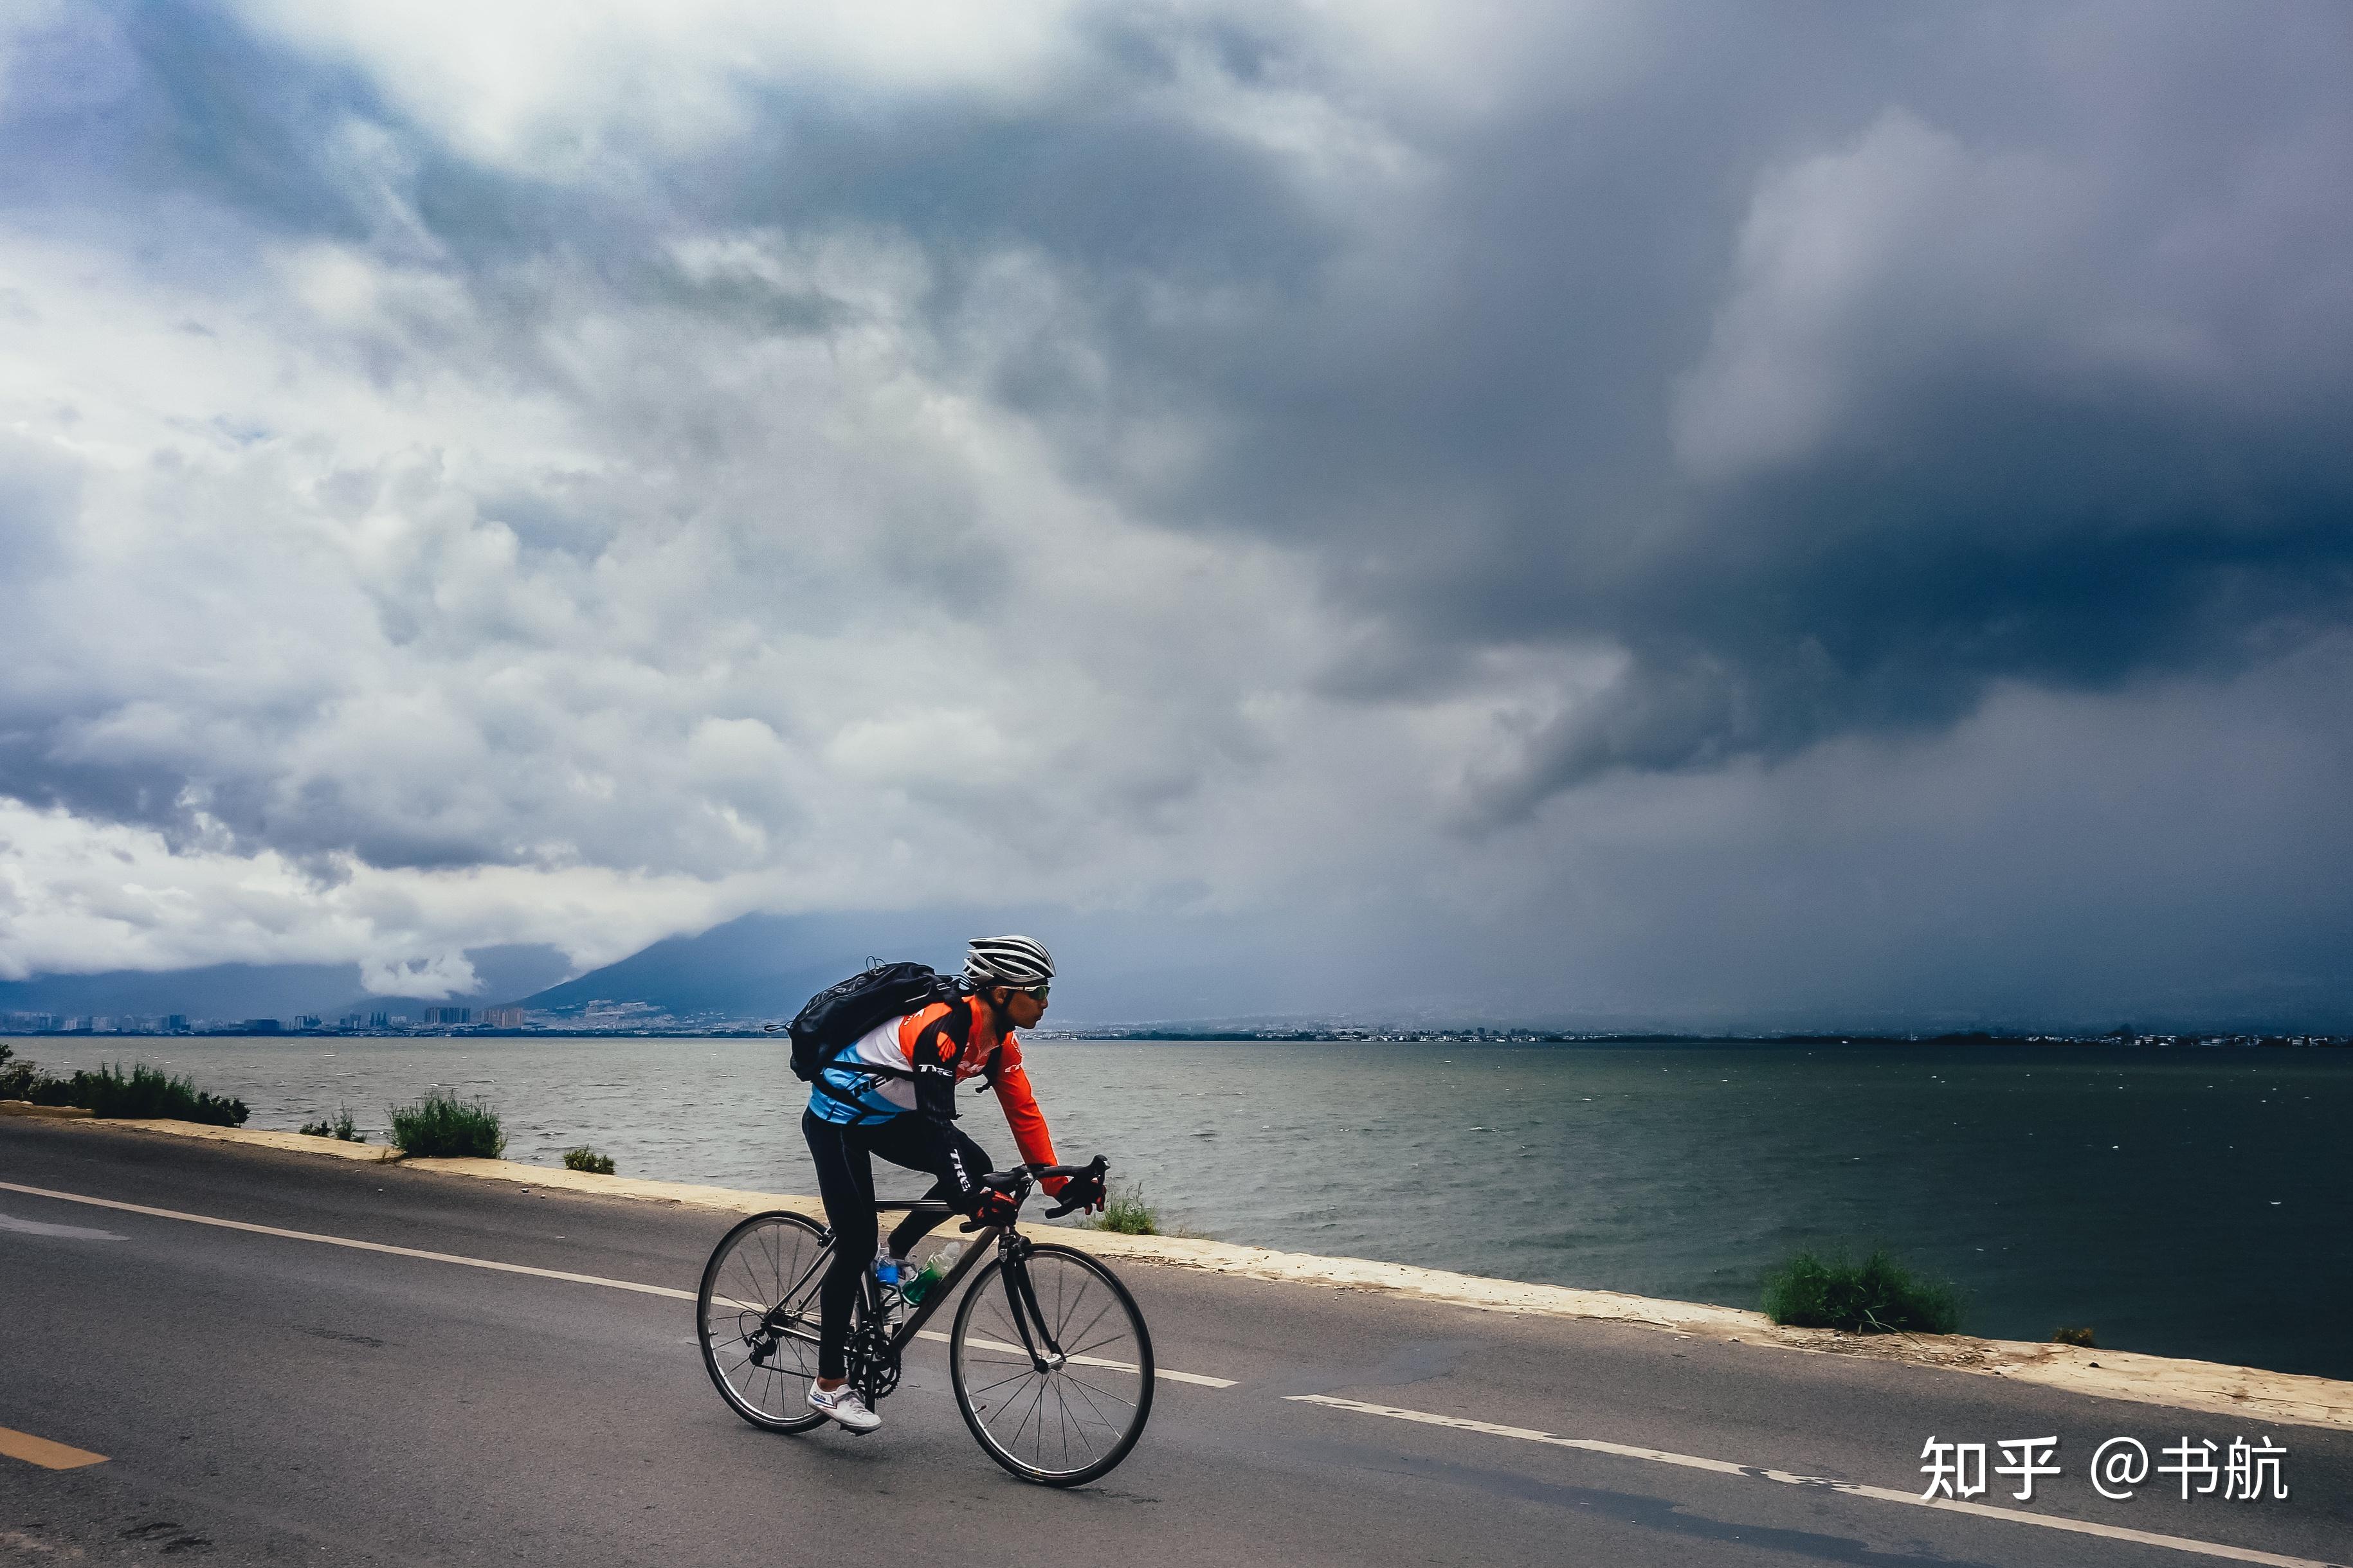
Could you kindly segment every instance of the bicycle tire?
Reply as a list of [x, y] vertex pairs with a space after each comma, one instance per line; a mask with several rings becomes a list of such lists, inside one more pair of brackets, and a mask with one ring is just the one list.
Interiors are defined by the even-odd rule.
[[[791, 1367], [764, 1363], [757, 1352], [758, 1327], [765, 1324], [788, 1290], [800, 1299], [790, 1308], [787, 1323], [806, 1322], [813, 1332], [818, 1313], [818, 1288], [831, 1251], [830, 1233], [805, 1216], [786, 1210], [751, 1215], [728, 1232], [708, 1259], [697, 1293], [698, 1338], [706, 1371], [728, 1406], [747, 1422], [765, 1430], [789, 1433], [809, 1430], [828, 1418], [807, 1405], [807, 1386], [815, 1377], [816, 1347], [793, 1338], [771, 1337], [771, 1357], [788, 1345], [796, 1358]], [[726, 1344], [742, 1345], [743, 1354], [723, 1366]], [[759, 1366], [759, 1373], [744, 1375], [745, 1366]], [[723, 1275], [730, 1294], [719, 1293]]]
[[[990, 1261], [974, 1279], [958, 1306], [950, 1338], [951, 1382], [960, 1412], [982, 1449], [1010, 1473], [1036, 1484], [1071, 1488], [1096, 1479], [1123, 1461], [1139, 1438], [1150, 1415], [1155, 1381], [1152, 1346], [1143, 1316], [1124, 1284], [1103, 1264], [1073, 1247], [1034, 1243], [1025, 1262], [1039, 1305], [1071, 1359], [1067, 1364], [1039, 1374], [1019, 1345], [1019, 1330], [1012, 1326], [1002, 1256]], [[1079, 1279], [1107, 1288], [1107, 1301], [1090, 1324], [1085, 1294], [1071, 1288]], [[1060, 1436], [1049, 1463], [1046, 1401], [1050, 1394], [1058, 1402], [1054, 1415]], [[995, 1333], [977, 1332], [974, 1326], [993, 1310], [1006, 1328]], [[1071, 1450], [1071, 1433], [1081, 1436], [1083, 1461]], [[1027, 1455], [1021, 1451], [1024, 1435], [1031, 1438]], [[1022, 1424], [1000, 1432], [1009, 1419]]]

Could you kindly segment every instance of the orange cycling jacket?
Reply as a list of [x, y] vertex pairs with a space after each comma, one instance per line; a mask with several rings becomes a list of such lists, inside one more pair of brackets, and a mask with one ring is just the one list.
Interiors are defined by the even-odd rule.
[[[824, 1120], [853, 1123], [914, 1110], [944, 1121], [956, 1117], [953, 1093], [958, 1082], [983, 1076], [994, 1090], [1024, 1161], [1042, 1165], [1058, 1163], [1046, 1121], [1037, 1104], [1024, 1065], [1018, 1033], [1008, 1029], [998, 1035], [990, 1008], [979, 997], [966, 995], [951, 1002], [933, 1004], [874, 1029], [835, 1057], [815, 1084], [820, 1097], [835, 1103], [811, 1106]], [[913, 1105], [904, 1103], [905, 1089], [893, 1092], [893, 1081], [912, 1081]], [[1045, 1183], [1050, 1191], [1060, 1192], [1060, 1178]]]

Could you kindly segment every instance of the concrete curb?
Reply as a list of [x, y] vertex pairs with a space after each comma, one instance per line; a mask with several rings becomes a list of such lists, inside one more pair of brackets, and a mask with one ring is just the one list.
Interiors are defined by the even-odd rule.
[[[2138, 1353], [1951, 1335], [1859, 1335], [1777, 1326], [1760, 1313], [1718, 1306], [1491, 1279], [1376, 1260], [1290, 1253], [1197, 1238], [1128, 1236], [1053, 1226], [1051, 1238], [1106, 1257], [1283, 1284], [1388, 1292], [1435, 1303], [1518, 1315], [1612, 1322], [1702, 1339], [1936, 1368], [2046, 1386], [2081, 1394], [2237, 1416], [2252, 1426], [2284, 1423], [2353, 1431], [2353, 1383]], [[121, 1129], [356, 1160], [396, 1161], [424, 1173], [743, 1215], [781, 1208], [819, 1216], [822, 1205], [813, 1197], [582, 1173], [498, 1160], [403, 1157], [397, 1150], [294, 1133], [219, 1128], [174, 1121], [76, 1121], [68, 1124], [97, 1130]]]
[[354, 1142], [296, 1132], [239, 1129], [167, 1119], [108, 1119], [87, 1123], [95, 1130], [120, 1129], [332, 1157], [366, 1163], [390, 1163], [404, 1159], [401, 1151], [388, 1146]]

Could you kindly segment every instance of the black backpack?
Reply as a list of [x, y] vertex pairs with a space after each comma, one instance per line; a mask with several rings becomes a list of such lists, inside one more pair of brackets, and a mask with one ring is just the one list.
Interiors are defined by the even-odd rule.
[[800, 1080], [812, 1080], [842, 1050], [884, 1022], [937, 1002], [953, 1001], [959, 994], [955, 982], [918, 963], [881, 963], [815, 994], [789, 1024], [792, 1070]]

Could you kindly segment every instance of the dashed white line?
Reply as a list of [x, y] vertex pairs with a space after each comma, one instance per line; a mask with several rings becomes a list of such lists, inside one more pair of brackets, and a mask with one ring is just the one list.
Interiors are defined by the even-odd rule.
[[1540, 1431], [1321, 1394], [1287, 1395], [1286, 1400], [1425, 1425], [1794, 1486], [1818, 1488], [1850, 1496], [2147, 1545], [2185, 1552], [2281, 1568], [2341, 1568], [2345, 1565], [2089, 1521], [1947, 1499], [1926, 1499], [1909, 1492], [1595, 1439], [1572, 1438]]
[[116, 1233], [79, 1226], [50, 1224], [20, 1219], [5, 1214], [0, 1214], [0, 1231], [58, 1238], [113, 1242], [126, 1240], [125, 1237]]

